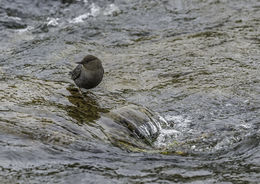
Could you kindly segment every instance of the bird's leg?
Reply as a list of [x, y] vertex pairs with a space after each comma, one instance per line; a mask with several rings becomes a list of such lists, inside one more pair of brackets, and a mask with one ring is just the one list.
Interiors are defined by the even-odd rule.
[[79, 89], [79, 92], [83, 98], [85, 102], [86, 101], [88, 100], [84, 97], [84, 96], [82, 91], [80, 87]]

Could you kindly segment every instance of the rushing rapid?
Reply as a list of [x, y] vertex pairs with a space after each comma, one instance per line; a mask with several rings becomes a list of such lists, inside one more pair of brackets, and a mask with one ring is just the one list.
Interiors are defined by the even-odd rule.
[[[68, 0], [51, 1], [17, 0], [12, 1], [2, 0], [0, 4], [0, 163], [0, 183], [231, 183], [258, 183], [260, 179], [260, 116], [259, 60], [260, 56], [259, 26], [260, 22], [260, 6], [258, 0], [206, 0], [183, 0], [167, 1], [146, 0], [142, 1]], [[76, 62], [81, 60], [85, 55], [94, 55], [100, 59], [105, 71], [102, 82], [95, 88], [81, 93], [68, 74], [76, 67]]]

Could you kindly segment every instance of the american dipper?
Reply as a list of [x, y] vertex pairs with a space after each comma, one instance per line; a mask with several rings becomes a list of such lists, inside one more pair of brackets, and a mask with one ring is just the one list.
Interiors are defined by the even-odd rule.
[[79, 88], [83, 88], [88, 89], [96, 87], [102, 80], [104, 72], [104, 70], [101, 61], [96, 57], [92, 55], [88, 55], [84, 57], [82, 61], [78, 62], [77, 61], [78, 65], [71, 73], [70, 71], [71, 77]]

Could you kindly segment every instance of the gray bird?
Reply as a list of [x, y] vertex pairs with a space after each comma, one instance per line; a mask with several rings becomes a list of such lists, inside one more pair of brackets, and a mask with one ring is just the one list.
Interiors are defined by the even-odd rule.
[[78, 65], [71, 73], [70, 71], [71, 77], [79, 88], [83, 88], [88, 89], [96, 87], [102, 80], [104, 72], [104, 70], [101, 61], [96, 57], [92, 55], [88, 55], [84, 57], [82, 61], [78, 62], [77, 61]]

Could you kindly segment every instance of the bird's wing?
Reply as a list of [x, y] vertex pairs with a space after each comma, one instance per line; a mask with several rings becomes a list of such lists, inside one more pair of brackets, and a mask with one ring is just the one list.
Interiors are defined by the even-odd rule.
[[73, 80], [74, 80], [78, 78], [80, 76], [81, 72], [82, 65], [78, 65], [71, 73], [70, 71], [71, 77]]

